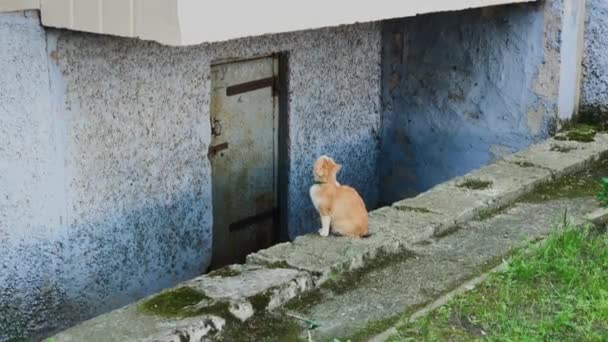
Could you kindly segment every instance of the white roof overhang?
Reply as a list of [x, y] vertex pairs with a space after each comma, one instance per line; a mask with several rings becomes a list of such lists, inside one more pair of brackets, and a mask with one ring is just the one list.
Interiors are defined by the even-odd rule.
[[0, 0], [0, 12], [30, 9], [40, 9], [42, 24], [46, 26], [82, 31], [152, 40], [168, 45], [190, 45], [267, 34], [318, 28], [412, 16], [429, 13], [459, 10], [514, 3], [531, 2], [536, 0], [378, 0], [373, 1], [353, 0], [303, 0], [298, 1], [276, 0], [217, 0], [212, 2], [204, 0]]

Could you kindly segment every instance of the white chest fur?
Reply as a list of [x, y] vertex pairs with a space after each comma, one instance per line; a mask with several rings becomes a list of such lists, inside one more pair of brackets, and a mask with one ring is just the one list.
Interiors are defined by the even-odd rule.
[[312, 185], [309, 191], [310, 197], [316, 210], [319, 211], [320, 199], [318, 195], [318, 191], [320, 190], [320, 185], [318, 184]]
[[[315, 185], [311, 186], [309, 191], [310, 197], [316, 210], [319, 211], [319, 207], [321, 202], [321, 198], [320, 198], [318, 193], [321, 188], [322, 184], [313, 184]], [[336, 180], [335, 184], [339, 187], [340, 185]]]

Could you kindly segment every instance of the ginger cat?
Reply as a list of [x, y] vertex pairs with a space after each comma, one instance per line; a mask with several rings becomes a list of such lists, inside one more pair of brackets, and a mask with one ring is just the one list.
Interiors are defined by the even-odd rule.
[[352, 237], [367, 237], [370, 235], [368, 231], [368, 213], [364, 202], [356, 190], [348, 186], [341, 185], [337, 182], [336, 177], [341, 168], [333, 159], [327, 156], [322, 156], [314, 163], [314, 175], [315, 183], [310, 189], [310, 196], [313, 203], [321, 217], [322, 227], [319, 231], [320, 236], [329, 236], [330, 230], [340, 235]]

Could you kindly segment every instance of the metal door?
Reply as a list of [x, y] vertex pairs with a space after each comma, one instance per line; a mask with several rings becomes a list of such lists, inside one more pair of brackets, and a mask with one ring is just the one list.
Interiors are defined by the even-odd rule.
[[209, 151], [209, 157], [212, 168], [213, 214], [214, 223], [212, 269], [228, 264], [244, 262], [246, 255], [272, 245], [277, 238], [275, 231], [278, 218], [277, 210], [278, 146], [278, 98], [276, 94], [278, 62], [274, 57], [263, 58], [212, 66], [211, 71], [212, 78], [211, 115], [212, 139]]

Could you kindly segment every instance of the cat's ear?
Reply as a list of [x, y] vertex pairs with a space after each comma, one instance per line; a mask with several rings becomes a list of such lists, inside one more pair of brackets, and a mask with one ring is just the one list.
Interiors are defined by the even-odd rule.
[[335, 171], [335, 173], [337, 173], [341, 170], [342, 166], [341, 164], [335, 163], [334, 169]]

